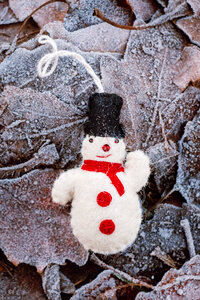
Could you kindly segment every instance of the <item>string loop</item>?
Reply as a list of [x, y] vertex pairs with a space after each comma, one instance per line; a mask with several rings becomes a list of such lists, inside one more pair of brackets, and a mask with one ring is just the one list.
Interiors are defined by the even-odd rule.
[[78, 61], [85, 67], [86, 71], [90, 74], [93, 79], [99, 90], [99, 93], [103, 93], [104, 91], [102, 84], [99, 78], [91, 67], [81, 55], [75, 52], [70, 51], [66, 50], [57, 50], [57, 46], [54, 40], [48, 36], [47, 35], [43, 35], [39, 37], [39, 43], [44, 44], [49, 44], [53, 47], [53, 52], [47, 54], [42, 57], [38, 64], [37, 69], [38, 75], [42, 78], [46, 77], [50, 75], [55, 71], [58, 61], [58, 57], [70, 56], [77, 60]]

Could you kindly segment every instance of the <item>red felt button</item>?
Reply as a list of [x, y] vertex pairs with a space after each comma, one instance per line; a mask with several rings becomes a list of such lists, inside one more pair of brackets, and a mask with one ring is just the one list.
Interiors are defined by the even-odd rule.
[[99, 228], [101, 232], [101, 233], [109, 235], [113, 233], [115, 229], [115, 225], [113, 221], [111, 220], [103, 220], [100, 224]]
[[102, 148], [104, 152], [108, 152], [110, 150], [110, 146], [107, 144], [106, 144], [102, 146]]
[[99, 206], [104, 207], [108, 206], [111, 203], [112, 199], [112, 198], [111, 194], [105, 191], [104, 191], [100, 193], [99, 193], [97, 197], [97, 202]]

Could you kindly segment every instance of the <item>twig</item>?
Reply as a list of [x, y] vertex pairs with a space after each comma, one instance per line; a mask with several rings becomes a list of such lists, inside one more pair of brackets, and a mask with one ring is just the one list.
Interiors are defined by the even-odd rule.
[[102, 20], [103, 21], [115, 27], [128, 30], [140, 30], [144, 29], [151, 28], [155, 27], [155, 25], [150, 25], [136, 26], [123, 25], [116, 23], [105, 17], [99, 9], [95, 8], [94, 9], [93, 16], [95, 16]]
[[167, 153], [169, 153], [170, 149], [169, 151], [169, 145], [165, 132], [164, 122], [162, 118], [161, 112], [159, 110], [159, 118], [161, 126], [163, 138], [164, 138], [164, 146]]
[[176, 191], [176, 186], [174, 186], [166, 195], [162, 197], [149, 209], [148, 210], [143, 216], [143, 218], [146, 218], [146, 216], [160, 204], [169, 197], [172, 193]]
[[188, 219], [183, 219], [182, 221], [181, 219], [180, 225], [183, 227], [186, 238], [188, 248], [189, 252], [190, 258], [194, 257], [196, 254], [195, 250], [194, 243], [191, 231], [190, 225]]
[[150, 23], [139, 26], [129, 26], [123, 25], [116, 23], [105, 17], [99, 9], [95, 8], [94, 9], [93, 15], [97, 17], [103, 21], [115, 27], [128, 30], [140, 30], [149, 28], [153, 28], [156, 26], [167, 23], [168, 21], [172, 21], [186, 15], [182, 13], [180, 13], [181, 9], [184, 4], [185, 3], [180, 3], [180, 5], [177, 5], [176, 9], [173, 12], [173, 14], [169, 13], [164, 14], [150, 22]]
[[135, 278], [122, 271], [119, 270], [109, 265], [108, 265], [102, 261], [93, 253], [92, 253], [90, 257], [90, 260], [97, 265], [105, 269], [107, 269], [113, 271], [113, 275], [118, 275], [123, 278], [130, 283], [136, 286], [143, 287], [145, 287], [149, 289], [154, 289], [154, 286], [152, 285]]
[[2, 261], [0, 261], [0, 267], [1, 265], [3, 269], [5, 269], [8, 274], [12, 277], [13, 277], [13, 275], [11, 271], [13, 271], [13, 268], [9, 266], [5, 263]]
[[10, 50], [6, 52], [8, 53], [6, 54], [11, 54], [14, 50], [16, 46], [18, 39], [20, 35], [20, 34], [30, 18], [31, 18], [33, 14], [34, 14], [43, 7], [49, 4], [56, 2], [61, 2], [65, 3], [69, 5], [67, 1], [63, 0], [50, 0], [44, 3], [34, 10], [32, 12], [24, 21], [20, 27], [18, 32], [16, 36], [14, 38], [10, 47]]
[[63, 2], [67, 4], [68, 4], [67, 1], [63, 0], [50, 0], [44, 3], [34, 10], [32, 12], [24, 21], [20, 27], [18, 32], [17, 36], [19, 36], [25, 26], [28, 21], [32, 16], [34, 14], [43, 7], [49, 4], [56, 2]]
[[175, 261], [168, 255], [163, 251], [161, 250], [159, 246], [155, 248], [150, 254], [152, 256], [154, 256], [160, 259], [161, 260], [167, 265], [173, 268], [176, 268], [182, 266], [177, 262]]
[[41, 30], [36, 30], [32, 32], [28, 34], [27, 34], [20, 38], [18, 38], [18, 42], [21, 43], [28, 39], [28, 38], [33, 36], [39, 33], [40, 31]]

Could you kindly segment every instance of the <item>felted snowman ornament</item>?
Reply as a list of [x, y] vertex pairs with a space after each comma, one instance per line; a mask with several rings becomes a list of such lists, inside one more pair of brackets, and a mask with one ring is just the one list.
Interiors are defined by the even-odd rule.
[[[54, 203], [65, 205], [71, 201], [71, 226], [74, 234], [85, 249], [106, 255], [116, 253], [124, 250], [134, 242], [139, 230], [142, 218], [142, 211], [137, 193], [146, 185], [150, 173], [149, 160], [147, 156], [140, 150], [135, 151], [127, 154], [124, 139], [124, 132], [119, 120], [120, 116], [120, 112], [123, 102], [122, 98], [115, 94], [104, 93], [101, 83], [86, 68], [88, 72], [92, 75], [101, 92], [90, 95], [88, 109], [88, 121], [84, 126], [85, 136], [82, 143], [81, 153], [83, 161], [81, 166], [64, 172], [58, 177], [54, 183], [52, 191], [52, 198]], [[47, 58], [43, 57], [38, 66], [38, 72], [41, 77], [45, 76], [50, 63]], [[54, 55], [61, 56], [55, 47], [55, 42], [48, 38], [48, 43], [54, 43]], [[48, 65], [42, 74], [42, 67], [47, 63]]]

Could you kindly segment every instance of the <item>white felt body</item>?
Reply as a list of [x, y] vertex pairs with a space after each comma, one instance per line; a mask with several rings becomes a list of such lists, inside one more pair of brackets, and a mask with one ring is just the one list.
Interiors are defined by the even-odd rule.
[[[71, 224], [73, 229], [73, 233], [84, 246], [86, 249], [103, 254], [109, 254], [118, 252], [123, 250], [131, 244], [136, 238], [141, 222], [141, 209], [137, 194], [134, 191], [129, 181], [130, 181], [125, 173], [118, 173], [118, 177], [124, 186], [126, 192], [120, 197], [114, 186], [106, 175], [102, 173], [98, 173], [87, 171], [77, 170], [77, 175], [79, 182], [78, 182], [74, 192], [74, 198], [72, 204], [71, 217]], [[115, 224], [115, 230], [111, 235], [102, 234], [99, 228], [100, 222], [107, 219], [111, 219]], [[102, 207], [97, 204], [97, 195], [103, 191], [109, 192], [112, 196], [112, 200], [109, 206], [106, 207]]]
[[[63, 173], [55, 182], [52, 192], [53, 201], [60, 204], [65, 205], [68, 201], [72, 200], [71, 218], [71, 224], [74, 234], [86, 249], [99, 253], [106, 254], [113, 254], [124, 250], [133, 243], [139, 230], [142, 218], [142, 213], [137, 193], [147, 182], [148, 177], [150, 173], [149, 163], [149, 159], [142, 151], [138, 150], [127, 155], [125, 167], [125, 172], [118, 172], [117, 175], [124, 186], [125, 192], [121, 197], [107, 175], [103, 173], [82, 170], [81, 168], [73, 169]], [[112, 220], [115, 224], [115, 231], [109, 235], [104, 234], [99, 231], [99, 226], [102, 221], [107, 219]], [[110, 193], [112, 197], [110, 205], [106, 207], [102, 207], [97, 204], [97, 195], [104, 191]], [[123, 162], [125, 155], [125, 148], [122, 141], [118, 148], [122, 151], [118, 152], [119, 163]], [[83, 144], [82, 153], [87, 160], [90, 156], [84, 155], [84, 151], [88, 151], [87, 146]], [[115, 156], [114, 162], [117, 162], [116, 148], [114, 152]], [[109, 145], [113, 148], [113, 141], [111, 138]], [[100, 139], [106, 138], [97, 138], [96, 144], [98, 144]], [[103, 145], [106, 140], [102, 140]], [[94, 152], [92, 158], [94, 160]], [[107, 159], [111, 160], [111, 156]], [[88, 142], [85, 139], [85, 144]], [[108, 137], [106, 141], [108, 144]]]

